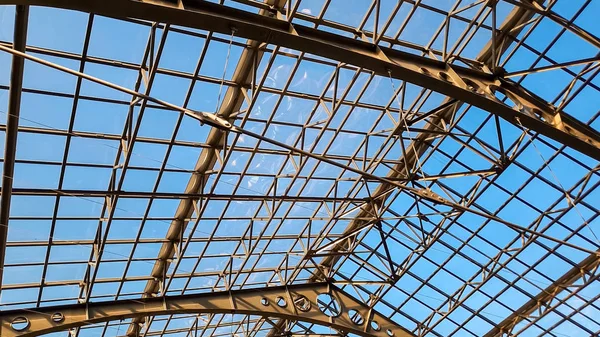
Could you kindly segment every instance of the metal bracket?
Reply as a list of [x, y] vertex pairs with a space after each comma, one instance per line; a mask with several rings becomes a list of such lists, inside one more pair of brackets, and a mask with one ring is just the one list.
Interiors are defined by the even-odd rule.
[[202, 122], [200, 123], [208, 123], [211, 125], [217, 125], [222, 129], [228, 129], [232, 127], [232, 125], [229, 121], [214, 114], [189, 110], [188, 109], [187, 113], [195, 116]]

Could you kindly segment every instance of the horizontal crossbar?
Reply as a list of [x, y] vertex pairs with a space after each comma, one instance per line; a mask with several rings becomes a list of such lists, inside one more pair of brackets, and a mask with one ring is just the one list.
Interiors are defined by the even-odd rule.
[[[0, 4], [40, 5], [75, 10], [118, 18], [134, 18], [229, 34], [235, 29], [237, 36], [293, 49], [324, 57], [370, 70], [376, 73], [412, 83], [467, 103], [496, 115], [515, 125], [532, 130], [600, 161], [600, 133], [529, 92], [514, 82], [503, 78], [501, 74], [492, 74], [483, 65], [477, 69], [458, 66], [437, 60], [373, 44], [367, 41], [350, 38], [317, 29], [294, 24], [281, 19], [257, 14], [200, 0], [92, 0], [81, 1], [60, 0], [0, 0]], [[496, 98], [499, 93], [507, 97], [512, 103], [507, 104]]]

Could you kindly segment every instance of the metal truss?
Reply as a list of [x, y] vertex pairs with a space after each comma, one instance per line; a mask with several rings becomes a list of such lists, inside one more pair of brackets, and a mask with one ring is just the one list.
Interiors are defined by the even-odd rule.
[[[519, 321], [525, 319], [536, 309], [540, 308], [538, 319], [551, 310], [550, 304], [557, 301], [564, 302], [554, 298], [558, 292], [577, 280], [583, 274], [596, 273], [598, 258], [598, 254], [592, 253], [589, 257], [573, 268], [548, 288], [543, 290], [534, 298], [520, 308], [489, 332], [486, 336], [496, 336], [500, 331], [511, 337], [511, 331]], [[447, 232], [443, 228], [457, 220], [453, 217], [444, 217], [442, 222], [433, 225], [437, 226], [437, 230], [433, 231], [422, 238], [417, 249], [404, 261], [398, 262], [397, 267], [397, 273], [385, 281], [393, 285], [389, 288], [383, 283], [372, 303], [382, 299], [393, 286], [400, 276], [406, 274], [418, 259], [423, 258], [427, 250], [436, 243], [440, 243], [440, 237]], [[360, 232], [369, 228], [377, 218], [377, 214], [384, 213], [384, 205], [377, 203], [357, 215], [357, 219], [350, 224], [342, 236], [328, 244], [327, 248], [333, 252], [352, 250], [359, 246], [356, 242], [352, 243], [346, 238], [355, 236]], [[404, 157], [394, 169], [390, 171], [390, 177], [404, 177], [418, 165], [419, 158], [427, 151], [427, 142], [422, 140], [415, 140], [412, 146], [415, 151], [405, 151]], [[448, 300], [448, 305], [432, 312], [425, 322], [418, 322], [423, 325], [415, 332], [421, 336], [431, 332], [433, 327], [430, 323], [434, 317], [441, 315], [446, 317], [459, 306], [460, 300], [464, 295], [467, 284]], [[520, 31], [536, 12], [528, 7], [514, 9], [500, 29], [503, 33], [509, 31], [517, 35]], [[478, 57], [478, 61], [490, 67], [494, 66], [496, 55], [502, 54], [510, 44], [505, 41], [509, 36], [496, 36], [499, 40], [491, 41]], [[349, 259], [345, 254], [330, 254], [320, 264], [321, 268], [331, 271], [340, 260]], [[430, 122], [432, 127], [445, 118], [450, 118], [454, 112], [455, 106], [450, 106], [440, 111], [435, 122]], [[414, 225], [414, 230], [425, 233], [423, 225], [427, 217], [418, 218], [414, 220], [420, 222]], [[382, 245], [387, 252], [386, 238], [389, 239], [391, 234], [382, 234]], [[375, 193], [383, 193], [391, 187], [382, 184]], [[498, 260], [502, 254], [499, 255], [492, 266], [492, 272], [497, 273]], [[484, 272], [483, 282], [478, 280], [476, 284], [482, 284], [492, 276]], [[598, 278], [589, 276], [586, 280], [585, 286]], [[368, 265], [367, 270], [378, 270]], [[314, 280], [320, 279], [321, 275], [315, 275]], [[371, 219], [360, 220], [370, 215]], [[371, 251], [376, 251], [378, 247], [373, 247]], [[361, 263], [367, 262], [361, 259]], [[583, 285], [577, 287], [583, 288]]]
[[[344, 336], [349, 329], [334, 327], [329, 319], [301, 320], [296, 309], [314, 301], [294, 300], [314, 283], [326, 281], [345, 286], [332, 292], [352, 293], [361, 310], [386, 312], [385, 316], [403, 324], [402, 333], [426, 336], [484, 335], [487, 330], [473, 331], [473, 320], [493, 327], [485, 336], [518, 334], [541, 328], [547, 334], [564, 322], [594, 336], [593, 328], [579, 323], [581, 317], [593, 317], [581, 308], [600, 309], [584, 290], [598, 282], [598, 242], [586, 232], [599, 214], [590, 195], [597, 186], [598, 167], [563, 149], [570, 147], [598, 160], [598, 134], [591, 125], [600, 114], [596, 113], [586, 125], [562, 111], [583, 88], [600, 89], [592, 81], [598, 73], [598, 56], [560, 63], [547, 56], [557, 38], [543, 52], [529, 46], [527, 36], [543, 18], [597, 47], [598, 39], [574, 22], [578, 14], [568, 21], [552, 10], [554, 2], [509, 0], [476, 1], [461, 8], [461, 0], [447, 11], [417, 0], [399, 0], [386, 24], [380, 25], [380, 1], [373, 0], [361, 23], [355, 27], [332, 21], [323, 15], [334, 1], [325, 0], [321, 14], [298, 12], [299, 1], [230, 0], [255, 9], [256, 14], [197, 0], [121, 0], [74, 2], [63, 0], [0, 1], [4, 3], [51, 6], [90, 13], [82, 54], [30, 45], [22, 48], [0, 41], [1, 50], [13, 54], [13, 62], [27, 58], [65, 72], [58, 64], [31, 57], [35, 54], [79, 63], [79, 71], [66, 71], [78, 78], [75, 94], [23, 87], [21, 94], [63, 97], [74, 101], [69, 129], [19, 125], [18, 134], [67, 138], [63, 161], [5, 157], [4, 166], [35, 165], [61, 169], [58, 187], [2, 187], [2, 210], [8, 223], [7, 199], [25, 197], [56, 199], [53, 214], [10, 214], [10, 221], [46, 221], [52, 224], [47, 241], [26, 237], [6, 243], [6, 224], [0, 228], [3, 249], [45, 249], [45, 260], [23, 263], [13, 258], [4, 267], [7, 273], [24, 268], [44, 268], [40, 279], [1, 285], [4, 292], [39, 289], [37, 299], [8, 304], [27, 308], [3, 322], [2, 332], [29, 325], [32, 330], [13, 335], [36, 335], [35, 321], [58, 330], [69, 329], [69, 337], [100, 327], [102, 337], [112, 329], [132, 337], [168, 336], [173, 333], [201, 336]], [[151, 31], [141, 64], [86, 55], [96, 14], [117, 18]], [[122, 135], [87, 132], [72, 127], [78, 102], [109, 103], [130, 108]], [[160, 58], [166, 42], [175, 33], [205, 40], [194, 72], [166, 69]], [[119, 144], [114, 165], [67, 161], [70, 139], [108, 140]], [[520, 86], [525, 77], [549, 70], [568, 73], [573, 82], [550, 104]], [[233, 76], [220, 79], [199, 73], [214, 42], [243, 50]], [[411, 44], [398, 37], [408, 21], [424, 10], [446, 17], [428, 45]], [[334, 68], [322, 94], [294, 91], [291, 85], [302, 62]], [[250, 294], [256, 286], [260, 294], [273, 290], [269, 306], [285, 300], [294, 317], [255, 311], [239, 312], [232, 294]], [[144, 112], [150, 108], [179, 116], [172, 137], [163, 139], [137, 134]], [[81, 189], [62, 186], [67, 167], [112, 170], [108, 188]], [[226, 88], [223, 102], [214, 113], [187, 109], [196, 83], [208, 83]], [[170, 104], [154, 98], [153, 82], [159, 75], [191, 81], [183, 105]], [[570, 190], [541, 173], [560, 157], [590, 172]], [[370, 109], [394, 120], [394, 129], [354, 130], [343, 125], [355, 109]], [[87, 75], [89, 64], [138, 73], [133, 91]], [[317, 102], [306, 122], [290, 122], [275, 118], [279, 106], [286, 98]], [[63, 222], [96, 221], [96, 236], [70, 239], [54, 237], [54, 229]], [[213, 298], [209, 295], [178, 295], [210, 291], [228, 309], [198, 316], [202, 310], [172, 304], [180, 299]], [[523, 48], [550, 64], [506, 73], [500, 64]], [[279, 142], [247, 127], [252, 123], [303, 129], [295, 143]], [[389, 78], [394, 92], [390, 102], [367, 103], [361, 97], [373, 79]], [[60, 213], [59, 205], [72, 200], [89, 200], [103, 205], [100, 216], [68, 216]], [[137, 143], [168, 147], [161, 165], [132, 164]], [[210, 130], [205, 142], [176, 140], [181, 120], [190, 116]], [[295, 61], [285, 85], [277, 88], [262, 84], [279, 57]], [[187, 169], [166, 164], [172, 147], [200, 148], [198, 162]], [[125, 171], [156, 173], [155, 187], [143, 191], [123, 189]], [[80, 95], [81, 82], [88, 80], [125, 92], [125, 100]], [[280, 156], [294, 171], [251, 172], [250, 163], [257, 156]], [[536, 180], [561, 197], [550, 206], [541, 206], [522, 192]], [[505, 222], [502, 211], [510, 202], [525, 205], [538, 215], [532, 222]], [[327, 150], [343, 132], [363, 140], [354, 153], [337, 154]], [[483, 29], [492, 37], [476, 59], [463, 58], [463, 49]], [[530, 278], [544, 260], [554, 258], [568, 272], [563, 276], [539, 275], [540, 283]], [[539, 169], [523, 163], [524, 151], [534, 145], [550, 149]], [[187, 185], [176, 192], [160, 192], [163, 174], [186, 174]], [[306, 130], [321, 134], [334, 134], [324, 151], [303, 145]], [[515, 231], [513, 241], [499, 243], [483, 231], [500, 223]], [[86, 275], [52, 280], [52, 269], [87, 264]], [[71, 247], [91, 247], [90, 255], [58, 262], [50, 256]], [[67, 318], [86, 314], [114, 307], [114, 315], [67, 326]], [[255, 115], [260, 94], [278, 96], [273, 112], [259, 117]], [[385, 31], [400, 8], [412, 8], [395, 37]], [[110, 237], [109, 232], [130, 221], [142, 224], [132, 237]], [[527, 180], [515, 188], [496, 181], [516, 170], [526, 172]], [[59, 301], [80, 302], [76, 316], [45, 306]], [[412, 106], [405, 110], [404, 94], [411, 82], [422, 88]], [[270, 181], [265, 190], [244, 192], [243, 178]], [[144, 224], [162, 222], [167, 232], [151, 238], [143, 236]], [[44, 297], [60, 287], [79, 288], [79, 295], [50, 299]], [[515, 311], [503, 296], [509, 289], [528, 302]], [[496, 23], [496, 4], [515, 5], [501, 26]], [[450, 20], [467, 26], [455, 44], [449, 40]], [[303, 192], [309, 181], [332, 186], [320, 196]], [[108, 277], [97, 271], [114, 263], [127, 265], [122, 273]], [[153, 205], [175, 200], [176, 208], [164, 214], [151, 214]], [[491, 188], [507, 195], [497, 208], [487, 206]], [[145, 211], [129, 212], [122, 205], [134, 200], [148, 200]], [[499, 320], [488, 316], [490, 302], [509, 312]], [[231, 169], [233, 153], [248, 155], [248, 164]], [[354, 74], [342, 93], [338, 92], [341, 71]], [[318, 165], [339, 168], [340, 174], [317, 175]], [[421, 104], [438, 93], [446, 95], [424, 112]], [[119, 303], [135, 310], [144, 302], [150, 310], [133, 313], [117, 310]], [[302, 186], [297, 193], [280, 187], [283, 178]], [[520, 134], [512, 145], [503, 133], [514, 125]], [[344, 115], [340, 105], [350, 109], [339, 127], [329, 125], [334, 116]], [[459, 258], [475, 270], [474, 275], [450, 264]], [[460, 283], [458, 289], [439, 284], [441, 274]], [[227, 210], [242, 205], [256, 211], [232, 216]], [[311, 122], [318, 106], [329, 115], [323, 121]], [[232, 179], [232, 191], [218, 191], [218, 182]], [[207, 214], [209, 204], [224, 204], [223, 212]], [[219, 233], [235, 222], [244, 226], [235, 233]], [[120, 245], [134, 247], [116, 257], [111, 250]], [[533, 247], [544, 256], [532, 262], [528, 253]], [[443, 169], [427, 169], [432, 159], [443, 162]], [[414, 304], [424, 309], [424, 317], [412, 317]], [[581, 210], [583, 224], [565, 215]], [[364, 27], [372, 13], [376, 13], [372, 32]], [[556, 314], [556, 323], [539, 322], [549, 313]], [[141, 264], [152, 267], [139, 274], [129, 273]], [[294, 19], [312, 23], [315, 29], [296, 25]], [[161, 247], [143, 256], [139, 247]], [[322, 320], [338, 332], [319, 330]], [[400, 146], [401, 156], [387, 154], [393, 146]], [[118, 289], [102, 295], [102, 289], [118, 283]], [[444, 33], [443, 50], [432, 46]], [[462, 122], [473, 119], [480, 125], [473, 129]], [[215, 251], [222, 244], [233, 247], [231, 252]], [[491, 283], [503, 285], [497, 292], [485, 288]], [[354, 99], [345, 97], [352, 87], [359, 92]], [[458, 14], [478, 7], [473, 17]], [[462, 148], [455, 153], [445, 147], [449, 143]], [[289, 221], [296, 227], [290, 233], [283, 224]], [[420, 269], [424, 263], [435, 266], [425, 273]], [[369, 75], [360, 89], [358, 76]], [[260, 82], [258, 65], [266, 66]], [[353, 39], [325, 32], [344, 32]], [[251, 146], [237, 140], [252, 137]], [[20, 87], [0, 85], [5, 92]], [[500, 127], [500, 117], [513, 124]], [[415, 54], [397, 51], [398, 47], [413, 50]], [[578, 264], [582, 251], [590, 257]], [[457, 310], [467, 314], [464, 319], [456, 318]], [[263, 288], [286, 283], [288, 288]], [[7, 149], [15, 149], [16, 142], [7, 142]], [[343, 183], [352, 187], [338, 194]], [[472, 166], [472, 157], [485, 161]], [[416, 287], [404, 287], [408, 278]], [[0, 127], [10, 135], [9, 125]], [[449, 257], [439, 258], [442, 249]]]
[[[382, 198], [376, 202], [368, 204], [356, 217], [346, 229], [343, 236], [332, 241], [328, 246], [333, 254], [326, 255], [318, 266], [334, 275], [335, 265], [348, 257], [344, 254], [336, 254], [336, 252], [351, 251], [358, 247], [356, 235], [376, 223], [380, 224], [377, 230], [382, 238], [381, 243], [387, 253], [389, 251], [386, 241], [391, 236], [381, 229], [381, 216], [385, 211], [386, 200]], [[456, 214], [448, 214], [438, 213], [443, 216], [441, 223], [432, 223], [422, 212], [415, 199], [417, 210], [422, 217], [417, 216], [413, 231], [423, 232], [416, 250], [404, 261], [399, 262], [396, 268], [388, 253], [387, 259], [391, 266], [391, 276], [384, 281], [393, 285], [389, 287], [384, 283], [372, 300], [372, 305], [384, 297], [387, 292], [391, 290], [400, 277], [409, 271], [410, 267], [430, 249], [440, 238], [445, 232], [443, 228], [455, 221]], [[390, 172], [388, 177], [395, 178], [406, 178], [419, 164], [419, 159], [431, 145], [427, 140], [427, 132], [418, 136], [407, 150], [403, 152], [403, 157], [399, 162]], [[495, 36], [499, 41], [491, 41], [480, 53], [477, 59], [482, 64], [491, 68], [495, 63], [495, 56], [503, 53], [508, 47], [509, 43], [504, 43], [509, 36]], [[533, 13], [523, 9], [515, 9], [501, 26], [499, 30], [503, 32], [510, 31], [517, 35], [524, 24], [530, 19]], [[444, 121], [452, 120], [454, 114], [460, 104], [448, 98], [444, 102], [449, 105], [444, 107], [426, 127], [430, 130], [444, 127]], [[420, 336], [425, 334], [429, 331], [427, 322], [437, 314], [446, 314], [435, 311], [428, 317], [426, 322], [418, 322], [424, 326], [417, 331]], [[374, 194], [386, 194], [392, 187], [382, 183]], [[438, 229], [427, 234], [423, 229], [423, 225], [427, 221]], [[316, 281], [324, 276], [317, 274], [312, 279]], [[347, 240], [348, 236], [354, 238], [354, 242]], [[378, 270], [367, 264], [369, 270]], [[271, 336], [276, 332], [271, 329]], [[449, 310], [457, 307], [453, 306]], [[373, 251], [377, 250], [376, 246]]]
[[[388, 184], [412, 195], [435, 204], [450, 207], [455, 210], [471, 213], [497, 222], [521, 233], [529, 238], [534, 237], [540, 237], [587, 253], [594, 254], [592, 250], [580, 246], [519, 225], [470, 207], [466, 204], [442, 196], [428, 188], [414, 187], [409, 186], [387, 177], [382, 177], [363, 169], [354, 167], [288, 144], [261, 135], [235, 125], [217, 114], [195, 111], [188, 109], [118, 85], [68, 68], [4, 46], [0, 46], [0, 50], [82, 78], [133, 96], [137, 100], [144, 100], [143, 106], [150, 101], [180, 112], [198, 120], [202, 125], [206, 124], [223, 132], [231, 132], [250, 137], [290, 151], [290, 154], [305, 156], [359, 175], [363, 179]], [[112, 214], [114, 211], [114, 200], [110, 200], [104, 205]], [[209, 151], [215, 154], [214, 162], [218, 161], [220, 150]], [[129, 156], [129, 150], [124, 150], [127, 163]], [[200, 157], [199, 161], [203, 166], [208, 163]], [[123, 182], [123, 177], [118, 184], [120, 189]], [[124, 148], [131, 147], [131, 143], [122, 147]], [[206, 173], [201, 174], [203, 180]], [[200, 180], [198, 184], [203, 185]], [[376, 198], [381, 198], [379, 194]]]
[[[190, 223], [189, 219], [196, 215], [193, 225], [194, 229], [198, 224], [201, 218], [203, 198], [182, 200], [174, 217], [175, 219], [171, 224], [169, 230], [171, 241], [163, 244], [152, 272], [154, 278], [147, 282], [144, 292], [144, 296], [152, 296], [159, 292], [164, 292], [170, 282], [167, 275], [167, 270], [173, 257], [185, 249], [184, 236], [185, 230]], [[236, 67], [232, 80], [236, 86], [229, 87], [225, 93], [223, 102], [216, 114], [225, 120], [231, 119], [234, 113], [240, 110], [245, 98], [243, 87], [251, 86], [254, 78], [253, 74], [264, 52], [260, 50], [260, 41], [248, 40], [249, 48], [244, 50]], [[212, 128], [207, 141], [209, 147], [203, 150], [199, 157], [192, 177], [186, 187], [186, 193], [203, 193], [208, 180], [216, 164], [222, 159], [217, 149], [222, 148], [224, 157], [226, 152], [228, 133], [218, 128]], [[138, 317], [130, 325], [127, 332], [127, 336], [139, 336], [140, 321]], [[259, 15], [264, 16], [274, 15], [270, 11], [261, 10]], [[268, 4], [276, 7], [282, 5], [271, 0]], [[200, 71], [201, 61], [196, 70], [196, 75]], [[181, 261], [179, 258], [175, 263], [176, 269]], [[236, 31], [230, 28], [229, 32], [233, 35]]]
[[141, 318], [144, 323], [144, 317], [178, 313], [210, 314], [225, 313], [279, 318], [292, 321], [305, 322], [331, 327], [345, 334], [350, 333], [365, 337], [411, 337], [410, 333], [386, 317], [352, 297], [332, 284], [324, 283], [311, 283], [313, 284], [260, 288], [179, 296], [151, 297], [141, 299], [70, 305], [32, 309], [22, 309], [0, 313], [0, 335], [4, 337], [31, 337], [101, 322], [131, 318]]
[[[419, 160], [431, 145], [427, 132], [422, 132], [413, 142], [408, 149], [403, 152], [403, 156], [390, 172], [388, 176], [393, 179], [401, 179], [410, 176], [412, 171], [419, 165]], [[364, 230], [381, 214], [385, 211], [386, 200], [383, 198], [371, 203], [358, 214], [355, 219], [345, 230], [346, 235], [355, 235], [355, 232]], [[399, 269], [389, 280], [393, 285], [410, 264], [424, 254], [437, 240], [445, 231], [437, 230], [427, 235], [423, 234], [419, 243], [418, 253], [411, 254], [408, 259], [400, 264], [404, 270]], [[504, 39], [508, 39], [507, 35], [495, 37], [501, 41], [491, 42], [479, 53], [477, 61], [489, 68], [495, 63], [494, 56], [503, 53], [508, 47], [508, 43], [503, 43]], [[461, 102], [456, 102], [448, 97], [444, 102], [446, 106], [437, 113], [427, 126], [427, 130], [433, 131], [437, 128], [444, 128], [444, 121], [451, 120]], [[530, 19], [533, 13], [521, 9], [515, 9], [509, 16], [506, 22], [501, 25], [500, 31], [510, 31]], [[332, 270], [335, 264], [339, 262], [344, 256], [334, 254], [322, 260], [320, 264], [323, 269]], [[348, 241], [337, 239], [328, 245], [337, 245], [330, 251], [342, 251], [348, 249]], [[429, 222], [426, 215], [418, 208], [421, 217], [417, 216], [415, 220], [420, 224], [414, 226], [417, 231], [422, 231], [424, 221]], [[441, 228], [458, 214], [445, 214], [441, 212], [437, 214], [444, 216], [439, 224], [431, 224]], [[394, 187], [383, 184], [373, 194], [378, 195], [390, 196], [389, 191]], [[386, 238], [382, 236], [382, 244], [386, 243]], [[382, 297], [385, 291], [378, 295]], [[318, 276], [313, 279], [318, 280]], [[503, 158], [502, 161], [509, 159]]]
[[[130, 17], [202, 29], [228, 34], [234, 28], [239, 36], [256, 41], [270, 43], [317, 55], [371, 70], [375, 73], [406, 81], [441, 93], [495, 114], [513, 124], [527, 128], [573, 148], [593, 158], [600, 160], [600, 134], [563, 111], [559, 110], [518, 85], [503, 78], [500, 69], [491, 70], [482, 64], [469, 64], [470, 68], [454, 65], [444, 62], [374, 45], [368, 42], [343, 37], [319, 30], [293, 24], [284, 20], [267, 17], [213, 4], [209, 2], [189, 0], [177, 1], [164, 0], [160, 1], [102, 0], [75, 2], [64, 0], [41, 0], [9, 1], [3, 0], [0, 4], [18, 4], [50, 6], [81, 11], [119, 18]], [[497, 98], [508, 98], [509, 103], [505, 103]]]
[[[600, 260], [597, 255], [590, 255], [538, 294], [507, 317], [494, 328], [484, 335], [484, 337], [511, 336], [518, 335], [520, 331], [524, 330], [536, 320], [542, 318], [545, 314], [554, 310], [561, 304], [563, 304], [572, 298], [577, 298], [577, 293], [582, 289], [596, 281], [600, 278], [599, 268]], [[519, 324], [524, 320], [528, 323], [525, 327]], [[565, 296], [559, 296], [562, 292], [566, 292]]]

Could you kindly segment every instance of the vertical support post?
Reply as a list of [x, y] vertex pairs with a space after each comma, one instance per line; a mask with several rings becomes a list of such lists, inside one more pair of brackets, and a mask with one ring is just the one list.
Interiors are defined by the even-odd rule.
[[[6, 244], [8, 233], [8, 228], [13, 181], [16, 150], [19, 120], [22, 86], [24, 65], [24, 58], [13, 55], [12, 60], [6, 129], [2, 185], [0, 207], [0, 285], [1, 287], [2, 281]], [[25, 51], [29, 11], [29, 6], [25, 5], [16, 5], [14, 37], [13, 44], [14, 49], [23, 52]]]

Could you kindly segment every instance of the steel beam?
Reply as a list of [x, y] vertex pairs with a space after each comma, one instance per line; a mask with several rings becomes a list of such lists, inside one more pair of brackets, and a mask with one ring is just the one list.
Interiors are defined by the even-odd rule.
[[[387, 177], [382, 177], [354, 167], [345, 165], [318, 154], [313, 153], [261, 135], [234, 125], [226, 119], [220, 113], [215, 114], [193, 111], [135, 91], [71, 69], [4, 46], [0, 45], [1, 50], [56, 69], [81, 77], [100, 84], [132, 95], [139, 98], [158, 103], [186, 114], [196, 119], [202, 124], [213, 126], [215, 132], [229, 131], [245, 135], [288, 150], [293, 153], [305, 156], [357, 174], [366, 179], [371, 179], [399, 189], [428, 201], [450, 207], [458, 211], [467, 212], [498, 222], [525, 235], [533, 235], [591, 254], [595, 253], [588, 249], [564, 240], [561, 240], [537, 231], [523, 227], [483, 211], [480, 211], [444, 198], [427, 188], [421, 188], [411, 187]], [[202, 188], [202, 182], [207, 175], [205, 171], [202, 171], [192, 178], [188, 184], [198, 184]], [[215, 158], [212, 164], [216, 162], [216, 155], [222, 145], [210, 143], [215, 147], [211, 158]], [[204, 169], [206, 164], [201, 155], [198, 163]], [[173, 242], [179, 242], [177, 238], [173, 238]], [[176, 248], [170, 248], [174, 252]]]
[[[557, 294], [566, 289], [573, 286], [579, 279], [586, 279], [598, 273], [598, 268], [600, 264], [600, 258], [596, 255], [590, 255], [579, 263], [534, 297], [524, 304], [483, 336], [485, 337], [512, 336], [513, 328], [536, 311], [545, 307], [550, 307], [551, 302], [556, 299]], [[540, 315], [537, 319], [542, 319]]]
[[[393, 179], [408, 179], [410, 169], [415, 166], [420, 157], [431, 147], [431, 141], [427, 140], [428, 132], [423, 132], [416, 137], [396, 166], [389, 173], [387, 177]], [[500, 28], [500, 32], [507, 32], [520, 25], [530, 19], [533, 13], [522, 9], [514, 9]], [[365, 226], [366, 221], [362, 219], [372, 216], [375, 207], [381, 208], [386, 199], [381, 198], [375, 202], [372, 206], [366, 207], [357, 214], [356, 219], [349, 223], [344, 233], [352, 232], [359, 228]], [[477, 60], [488, 66], [491, 64], [494, 55], [502, 54], [507, 47], [508, 49], [508, 44], [498, 43], [493, 44], [489, 42], [478, 55]], [[457, 109], [456, 105], [452, 105], [439, 112], [425, 127], [428, 130], [434, 130], [437, 128], [443, 128], [442, 121], [449, 119], [455, 109]], [[322, 260], [320, 264], [326, 268], [332, 268], [341, 257], [339, 256], [330, 256]], [[395, 187], [386, 184], [381, 184], [374, 192], [375, 195], [389, 195], [388, 192]], [[347, 242], [341, 242], [331, 251], [341, 251], [345, 250], [347, 246]], [[505, 39], [509, 37], [505, 35], [498, 35], [497, 39]], [[499, 48], [495, 52], [491, 52], [494, 47]], [[449, 102], [448, 98], [445, 102]]]
[[[424, 87], [470, 104], [494, 114], [516, 125], [525, 127], [579, 151], [600, 161], [600, 133], [534, 95], [515, 83], [502, 78], [500, 69], [498, 74], [491, 74], [484, 65], [479, 69], [466, 68], [392, 49], [378, 46], [367, 42], [342, 36], [316, 29], [298, 25], [273, 17], [248, 12], [204, 1], [194, 0], [140, 0], [95, 0], [81, 1], [59, 0], [0, 0], [0, 4], [19, 4], [48, 6], [81, 11], [119, 18], [135, 18], [184, 26], [227, 34], [235, 27], [240, 37], [302, 51], [371, 70], [378, 74], [388, 76]], [[498, 92], [509, 97], [513, 104], [508, 105], [495, 98]]]
[[[176, 253], [176, 247], [182, 243], [183, 235], [195, 211], [196, 199], [182, 199], [167, 232], [167, 238], [170, 242], [164, 243], [161, 248], [151, 274], [153, 278], [147, 282], [144, 291], [144, 296], [150, 297], [156, 295], [159, 291], [161, 284], [166, 283], [167, 271]], [[251, 84], [253, 72], [260, 62], [264, 51], [260, 50], [261, 41], [249, 39], [236, 66], [231, 80], [238, 85], [228, 87], [224, 95], [222, 103], [218, 110], [216, 115], [233, 123], [232, 115], [241, 108], [244, 101], [243, 88]], [[185, 189], [183, 194], [194, 194], [203, 193], [210, 174], [217, 162], [219, 149], [226, 149], [227, 133], [213, 126], [206, 140], [208, 148], [204, 148], [200, 154], [192, 175]], [[141, 324], [145, 321], [145, 317], [135, 317], [127, 330], [127, 336], [135, 337], [140, 335]], [[264, 17], [275, 14], [261, 9], [257, 17]], [[277, 6], [283, 4], [283, 0], [268, 0], [268, 4]], [[232, 34], [233, 26], [227, 26], [224, 34]], [[157, 18], [156, 22], [166, 22], [161, 18]], [[180, 261], [176, 261], [175, 271]], [[239, 37], [241, 32], [236, 31]]]
[[[12, 60], [7, 119], [6, 126], [4, 158], [0, 207], [0, 287], [2, 282], [6, 243], [7, 241], [11, 199], [17, 142], [22, 86], [23, 81], [24, 61], [22, 57], [13, 56]], [[14, 50], [24, 51], [26, 44], [29, 9], [25, 4], [16, 6], [14, 35], [13, 46]]]
[[[413, 337], [410, 332], [333, 285], [326, 283], [312, 283], [299, 285], [249, 289], [164, 297], [149, 297], [141, 299], [126, 300], [23, 309], [1, 312], [0, 317], [0, 336], [5, 337], [32, 337], [103, 322], [139, 317], [189, 313], [236, 314], [278, 318], [305, 322], [330, 327], [344, 333], [350, 333], [365, 337]], [[322, 309], [329, 304], [327, 295], [331, 296], [338, 304], [337, 309], [331, 315]], [[354, 313], [358, 313], [362, 319], [358, 320]]]

